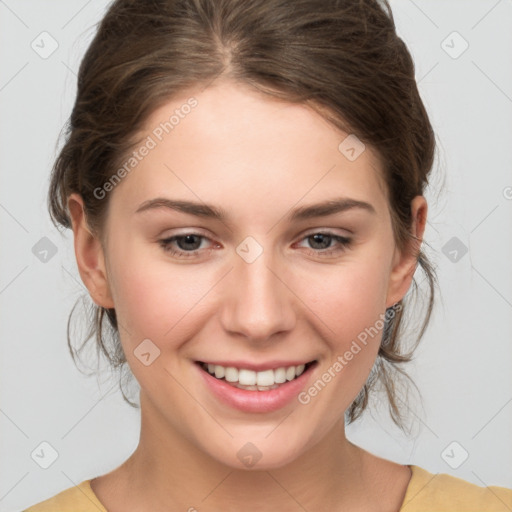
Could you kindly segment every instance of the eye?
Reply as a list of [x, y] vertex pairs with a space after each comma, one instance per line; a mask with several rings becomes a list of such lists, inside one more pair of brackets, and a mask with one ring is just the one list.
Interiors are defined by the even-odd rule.
[[[205, 250], [210, 251], [213, 247], [203, 247], [203, 241], [212, 241], [205, 236], [198, 233], [191, 232], [166, 238], [159, 240], [159, 244], [165, 252], [176, 258], [195, 258], [200, 256], [200, 252]], [[322, 257], [336, 255], [346, 250], [351, 244], [351, 239], [334, 233], [322, 232], [311, 233], [301, 240], [309, 242], [312, 249], [307, 251], [311, 254]]]
[[168, 253], [173, 256], [180, 258], [191, 258], [199, 256], [199, 250], [205, 247], [201, 247], [202, 241], [209, 240], [208, 238], [197, 233], [186, 233], [181, 235], [177, 235], [160, 240], [159, 241], [160, 246]]
[[[308, 252], [317, 256], [331, 256], [342, 252], [349, 248], [352, 241], [351, 239], [334, 233], [321, 231], [321, 232], [312, 233], [301, 239], [304, 241], [308, 241], [314, 250]], [[334, 241], [337, 245], [333, 246]]]

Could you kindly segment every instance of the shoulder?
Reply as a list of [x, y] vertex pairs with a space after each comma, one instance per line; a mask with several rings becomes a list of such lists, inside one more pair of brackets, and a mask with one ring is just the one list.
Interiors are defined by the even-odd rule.
[[419, 466], [411, 465], [412, 476], [408, 486], [400, 512], [429, 512], [433, 510], [450, 510], [450, 512], [508, 512], [512, 509], [512, 489], [496, 486], [480, 486], [450, 475], [442, 473], [431, 473]]
[[46, 500], [27, 508], [22, 512], [107, 512], [92, 490], [90, 484], [90, 480], [86, 480], [77, 485], [69, 488]]

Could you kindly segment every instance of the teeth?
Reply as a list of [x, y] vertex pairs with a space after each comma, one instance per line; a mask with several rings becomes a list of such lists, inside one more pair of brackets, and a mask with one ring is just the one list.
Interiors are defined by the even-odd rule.
[[255, 391], [258, 390], [258, 386], [254, 385], [249, 385], [245, 386], [240, 384], [236, 384], [236, 387], [240, 389]]
[[[274, 384], [275, 382], [274, 375], [274, 371], [271, 369], [256, 373], [257, 383], [258, 386], [270, 386]], [[295, 377], [295, 371], [293, 367], [290, 368], [293, 370], [294, 375]]]
[[243, 385], [247, 386], [259, 384], [260, 385], [264, 385], [257, 381], [257, 376], [256, 372], [250, 370], [244, 369], [240, 369], [238, 372], [238, 382]]
[[[228, 367], [226, 368], [225, 369], [225, 374], [224, 376], [226, 381], [231, 382], [237, 382], [239, 377], [239, 370], [233, 367]], [[217, 369], [218, 365], [216, 365]]]
[[286, 368], [282, 367], [275, 370], [274, 371], [274, 381], [277, 383], [282, 383], [286, 382]]
[[221, 379], [222, 378], [225, 376], [225, 368], [221, 366], [217, 365], [208, 365], [208, 369], [210, 366], [214, 366], [214, 370], [213, 372], [217, 378]]
[[225, 367], [209, 363], [203, 364], [203, 368], [219, 379], [225, 378], [226, 381], [232, 383], [241, 389], [256, 390], [264, 391], [262, 390], [275, 389], [280, 384], [290, 381], [299, 376], [304, 372], [305, 368], [304, 364], [296, 366], [284, 367], [257, 372], [247, 369], [238, 369], [234, 367]]

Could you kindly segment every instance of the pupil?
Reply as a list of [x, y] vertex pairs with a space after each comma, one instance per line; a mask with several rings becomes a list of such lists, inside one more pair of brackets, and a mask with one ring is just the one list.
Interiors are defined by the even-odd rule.
[[[196, 235], [185, 235], [181, 237], [177, 240], [179, 248], [186, 250], [187, 249], [193, 249], [191, 250], [197, 249], [200, 245], [200, 241], [198, 236]], [[193, 247], [188, 246], [183, 247], [183, 243], [187, 244], [191, 244], [195, 246]], [[194, 243], [194, 239], [195, 237], [196, 241]]]
[[329, 245], [332, 236], [328, 235], [319, 233], [319, 234], [312, 235], [311, 237], [314, 241], [313, 245], [316, 243], [320, 243], [321, 247], [316, 247], [319, 248], [327, 248]]

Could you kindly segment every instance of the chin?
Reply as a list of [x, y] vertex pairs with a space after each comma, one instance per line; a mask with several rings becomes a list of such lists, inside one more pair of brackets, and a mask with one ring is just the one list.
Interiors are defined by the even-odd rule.
[[229, 447], [225, 444], [219, 446], [215, 453], [209, 450], [211, 456], [221, 463], [233, 469], [242, 470], [254, 471], [275, 469], [284, 467], [292, 463], [301, 455], [305, 448], [305, 441], [290, 442], [289, 436], [277, 436], [273, 437], [275, 433], [268, 435], [269, 430], [266, 429], [266, 432], [260, 436], [247, 436], [230, 439]]

